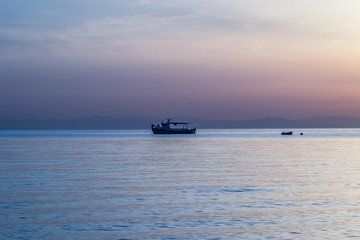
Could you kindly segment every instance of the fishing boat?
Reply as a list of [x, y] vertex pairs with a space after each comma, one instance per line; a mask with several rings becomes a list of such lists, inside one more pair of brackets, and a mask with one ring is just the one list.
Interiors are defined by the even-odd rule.
[[294, 133], [291, 131], [284, 131], [280, 134], [283, 135], [291, 135]]
[[196, 128], [189, 129], [188, 126], [189, 122], [175, 122], [170, 119], [166, 119], [168, 120], [165, 122], [162, 121], [161, 124], [154, 125], [153, 123], [151, 126], [152, 132], [155, 134], [195, 134], [196, 132]]

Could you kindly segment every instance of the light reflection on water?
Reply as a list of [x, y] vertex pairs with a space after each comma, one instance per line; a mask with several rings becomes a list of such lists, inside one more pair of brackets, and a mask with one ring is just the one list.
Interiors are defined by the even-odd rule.
[[0, 131], [0, 233], [1, 239], [242, 239], [329, 239], [360, 238], [360, 146], [360, 129], [297, 129], [294, 136], [281, 136], [276, 129], [254, 130], [203, 130], [192, 136], [155, 136], [144, 130], [118, 131]]

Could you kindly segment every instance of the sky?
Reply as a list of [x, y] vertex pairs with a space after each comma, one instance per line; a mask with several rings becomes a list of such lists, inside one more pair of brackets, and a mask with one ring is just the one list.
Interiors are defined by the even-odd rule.
[[0, 118], [77, 118], [97, 115], [119, 117], [130, 116], [171, 117], [178, 116], [236, 120], [256, 118], [280, 117], [293, 119], [332, 115], [360, 116], [360, 0], [221, 0], [30, 0], [0, 0]]

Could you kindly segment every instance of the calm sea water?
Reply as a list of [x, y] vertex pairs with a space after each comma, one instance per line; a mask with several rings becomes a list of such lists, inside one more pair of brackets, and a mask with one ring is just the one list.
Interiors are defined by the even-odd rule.
[[360, 239], [360, 129], [294, 129], [294, 136], [280, 136], [280, 129], [258, 129], [254, 130], [199, 130], [196, 135], [170, 136], [151, 135], [150, 130], [77, 131], [0, 131], [0, 239], [344, 239], [349, 238]]

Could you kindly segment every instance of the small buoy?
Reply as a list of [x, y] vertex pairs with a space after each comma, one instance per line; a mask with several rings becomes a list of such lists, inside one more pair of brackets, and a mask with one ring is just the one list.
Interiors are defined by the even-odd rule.
[[303, 135], [303, 133], [300, 133], [300, 135]]

